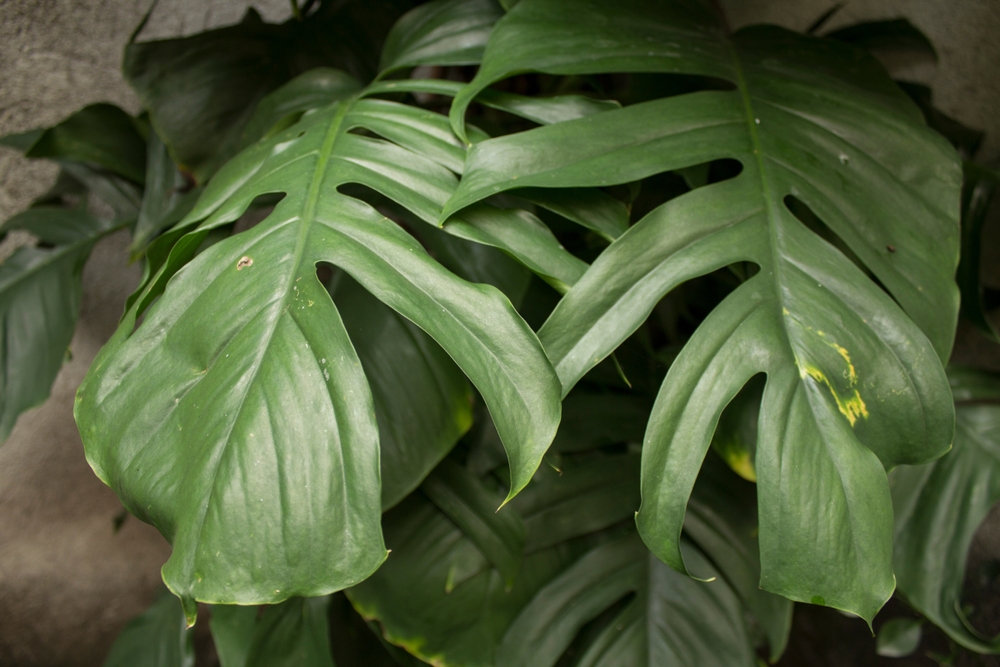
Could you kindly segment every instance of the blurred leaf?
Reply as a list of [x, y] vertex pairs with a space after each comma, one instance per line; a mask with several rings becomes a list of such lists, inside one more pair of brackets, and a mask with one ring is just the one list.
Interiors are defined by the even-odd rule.
[[492, 667], [494, 653], [506, 627], [530, 597], [580, 551], [556, 547], [525, 556], [513, 585], [508, 592], [502, 577], [463, 531], [422, 494], [413, 494], [384, 516], [383, 525], [390, 556], [380, 569], [367, 580], [345, 592], [358, 612], [367, 619], [378, 621], [387, 640], [427, 662], [468, 667]]
[[824, 34], [824, 37], [848, 43], [870, 50], [914, 51], [930, 57], [936, 62], [938, 58], [937, 52], [927, 36], [906, 19], [896, 19], [859, 23], [832, 31]]
[[912, 654], [919, 646], [922, 635], [922, 623], [921, 619], [903, 618], [894, 618], [885, 622], [880, 629], [876, 637], [876, 653], [881, 656], [895, 658], [904, 657]]
[[52, 384], [63, 364], [75, 329], [82, 295], [82, 269], [95, 242], [121, 225], [97, 219], [80, 208], [68, 209], [42, 205], [19, 213], [0, 226], [0, 233], [20, 228], [35, 234], [44, 243], [54, 246], [49, 248], [22, 246], [0, 264], [0, 330], [4, 331], [0, 348], [0, 443], [8, 437], [20, 413], [43, 402], [48, 398]]
[[241, 149], [262, 138], [284, 129], [298, 120], [302, 113], [309, 110], [327, 106], [335, 101], [347, 98], [359, 91], [361, 87], [356, 79], [342, 71], [324, 67], [319, 67], [307, 71], [266, 95], [257, 105], [242, 134]]
[[605, 529], [634, 516], [640, 502], [638, 481], [639, 477], [640, 457], [637, 452], [621, 455], [593, 457], [579, 462], [566, 461], [560, 471], [548, 466], [542, 466], [529, 486], [508, 505], [523, 518], [526, 531], [525, 550], [530, 553], [594, 532]]
[[[735, 477], [719, 458], [709, 455], [703, 465], [689, 503], [684, 525], [685, 532], [711, 561], [759, 624], [769, 644], [769, 658], [772, 663], [777, 661], [784, 651], [791, 627], [793, 607], [791, 600], [766, 592], [760, 588], [760, 559], [758, 537], [757, 495], [754, 485]], [[710, 573], [693, 571], [696, 576], [707, 579]]]
[[[596, 633], [577, 664], [594, 667], [675, 665], [679, 667], [754, 667], [755, 657], [744, 626], [742, 605], [723, 579], [704, 583], [672, 570], [650, 553], [635, 532], [594, 547], [537, 592], [508, 628], [497, 651], [496, 667], [553, 667], [585, 626], [607, 610], [614, 609], [614, 614]], [[715, 574], [714, 568], [700, 552], [685, 543], [685, 556], [695, 570]]]
[[255, 626], [247, 653], [246, 667], [334, 667], [330, 648], [328, 614], [329, 598], [325, 596], [313, 598], [294, 598], [280, 604], [267, 606]]
[[490, 491], [474, 476], [453, 462], [446, 459], [427, 477], [421, 488], [440, 510], [453, 521], [502, 575], [508, 590], [513, 585], [520, 567], [524, 547], [525, 529], [520, 517], [510, 508], [498, 509], [503, 499]]
[[394, 25], [386, 40], [379, 67], [382, 75], [400, 68], [421, 65], [465, 65], [478, 63], [480, 59], [493, 23], [504, 14], [495, 0], [435, 0], [411, 10]]
[[573, 392], [564, 400], [563, 417], [552, 446], [553, 451], [572, 452], [598, 448], [612, 444], [641, 443], [651, 404], [647, 398], [620, 394], [590, 392], [579, 390]]
[[101, 168], [141, 185], [145, 178], [146, 150], [144, 140], [136, 128], [134, 119], [115, 105], [99, 103], [85, 107], [54, 126], [15, 135], [8, 135], [0, 139], [0, 143], [16, 148], [30, 158], [45, 158], [77, 162]]
[[962, 254], [956, 278], [962, 293], [962, 314], [967, 318], [985, 335], [994, 341], [1000, 342], [1000, 332], [989, 316], [984, 301], [984, 287], [981, 281], [981, 265], [983, 229], [1000, 185], [1000, 172], [966, 161], [964, 168], [965, 176], [962, 197]]
[[933, 105], [931, 89], [924, 85], [906, 81], [896, 81], [897, 85], [914, 101], [921, 110], [928, 125], [941, 134], [958, 150], [964, 159], [969, 160], [976, 154], [984, 138], [984, 132], [966, 126], [941, 111]]
[[148, 610], [131, 621], [117, 638], [102, 667], [195, 667], [195, 656], [193, 642], [193, 632], [188, 629], [179, 599], [165, 591]]
[[[512, 589], [505, 593], [501, 577], [474, 539], [418, 494], [410, 497], [385, 516], [386, 541], [392, 552], [388, 560], [371, 578], [346, 592], [361, 615], [379, 622], [387, 639], [432, 664], [490, 667], [497, 665], [554, 665], [563, 657], [586, 655], [574, 664], [611, 667], [621, 665], [754, 665], [740, 599], [723, 579], [706, 584], [674, 572], [653, 557], [628, 525], [638, 501], [638, 453], [608, 455], [595, 452], [562, 458], [560, 471], [543, 465], [530, 485], [502, 509], [520, 514], [527, 529], [526, 555]], [[699, 574], [718, 575], [716, 567], [686, 543], [685, 550]], [[732, 546], [710, 536], [711, 554], [720, 554]], [[737, 521], [732, 528], [714, 527], [724, 537], [743, 526]], [[699, 521], [716, 521], [719, 515], [704, 514]], [[737, 542], [755, 545], [752, 540], [740, 537]]]
[[202, 189], [191, 185], [181, 172], [177, 169], [166, 147], [154, 130], [150, 130], [147, 142], [147, 156], [145, 186], [131, 246], [132, 255], [139, 255], [157, 234], [179, 222], [193, 207]]
[[938, 461], [920, 466], [901, 466], [892, 472], [891, 485], [895, 515], [894, 567], [899, 591], [910, 605], [947, 633], [954, 641], [971, 650], [987, 653], [1000, 653], [1000, 637], [990, 639], [973, 629], [961, 608], [960, 602], [968, 550], [975, 532], [994, 504], [1000, 500], [1000, 407], [995, 402], [1000, 393], [1000, 376], [964, 369], [951, 369], [949, 373], [956, 397], [956, 432], [952, 450]]
[[299, 74], [316, 67], [336, 67], [363, 81], [373, 77], [382, 40], [396, 18], [410, 5], [402, 0], [368, 0], [344, 3], [322, 2], [317, 10], [301, 21], [292, 19], [282, 25], [266, 24], [252, 8], [240, 24], [181, 38], [129, 44], [126, 49], [123, 72], [149, 113], [153, 125], [181, 169], [191, 173], [201, 185], [237, 151], [257, 103], [269, 93]]
[[245, 667], [251, 642], [254, 635], [260, 610], [259, 606], [213, 605], [211, 609], [210, 629], [221, 667]]

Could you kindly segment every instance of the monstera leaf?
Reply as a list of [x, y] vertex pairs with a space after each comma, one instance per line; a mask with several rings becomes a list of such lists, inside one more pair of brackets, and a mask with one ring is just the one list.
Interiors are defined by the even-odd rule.
[[896, 529], [894, 566], [900, 592], [913, 607], [944, 630], [958, 643], [977, 652], [1000, 653], [1000, 637], [987, 638], [973, 628], [960, 604], [968, 550], [975, 532], [994, 504], [1000, 500], [1000, 404], [1000, 378], [993, 374], [953, 367], [949, 371], [956, 402], [956, 435], [953, 449], [938, 461], [922, 466], [905, 466], [894, 470], [891, 477]]
[[[628, 72], [710, 76], [709, 90], [658, 99], [479, 143], [469, 153], [460, 187], [444, 209], [443, 219], [493, 194], [520, 188], [606, 187], [726, 158], [740, 162], [739, 175], [698, 188], [656, 208], [614, 241], [567, 293], [538, 333], [566, 391], [643, 323], [661, 297], [682, 282], [737, 262], [752, 262], [758, 269], [710, 313], [672, 365], [652, 412], [643, 448], [643, 505], [636, 518], [643, 538], [658, 557], [684, 571], [679, 538], [689, 494], [723, 408], [752, 376], [766, 373], [755, 460], [760, 510], [761, 585], [769, 592], [853, 611], [870, 620], [892, 592], [892, 508], [885, 470], [901, 463], [919, 463], [942, 455], [951, 443], [955, 415], [941, 362], [952, 346], [958, 303], [954, 274], [958, 258], [959, 160], [949, 145], [925, 126], [920, 113], [869, 55], [848, 45], [759, 26], [727, 36], [696, 2], [522, 0], [493, 28], [478, 75], [454, 100], [451, 122], [462, 137], [465, 107], [492, 83], [525, 70], [570, 75]], [[813, 230], [791, 213], [789, 203], [809, 209], [829, 230]], [[820, 231], [850, 251], [858, 265], [820, 235]]]
[[[673, 571], [654, 557], [627, 523], [638, 503], [638, 453], [614, 454], [591, 452], [563, 458], [560, 472], [544, 467], [532, 483], [498, 514], [525, 526], [525, 542], [495, 529], [488, 540], [482, 538], [484, 516], [474, 525], [438, 501], [439, 491], [412, 496], [385, 517], [387, 541], [393, 551], [388, 561], [368, 580], [346, 592], [362, 616], [378, 621], [386, 638], [429, 663], [475, 667], [509, 665], [553, 666], [575, 652], [581, 665], [754, 665], [753, 648], [743, 616], [748, 609], [766, 630], [776, 660], [783, 648], [791, 617], [791, 602], [756, 589], [756, 578], [741, 573], [757, 574], [752, 525], [737, 518], [749, 511], [724, 498], [709, 509], [707, 503], [729, 492], [734, 476], [720, 463], [709, 475], [705, 507], [689, 526], [700, 549], [686, 543], [685, 551], [699, 576], [716, 579], [706, 584]], [[480, 481], [446, 458], [441, 468], [449, 478], [464, 477], [465, 496], [492, 495], [486, 479]], [[512, 548], [525, 553], [513, 582], [506, 582], [499, 553]], [[745, 504], [744, 487], [735, 494]]]
[[[431, 224], [458, 181], [448, 166], [462, 165], [465, 150], [450, 133], [445, 117], [406, 105], [357, 95], [303, 116], [299, 122], [240, 153], [216, 175], [178, 230], [186, 231], [135, 300], [80, 388], [76, 414], [90, 463], [133, 513], [158, 527], [173, 544], [173, 554], [162, 570], [166, 584], [183, 599], [190, 620], [197, 600], [216, 603], [261, 603], [329, 593], [365, 579], [386, 558], [380, 528], [379, 435], [370, 387], [341, 317], [317, 276], [317, 264], [328, 261], [436, 341], [479, 389], [509, 453], [514, 492], [526, 485], [554, 434], [560, 413], [558, 381], [536, 337], [498, 290], [462, 280], [439, 265], [408, 232], [365, 202], [338, 190], [353, 184], [368, 187]], [[286, 195], [262, 223], [194, 254], [209, 231], [237, 219], [257, 196], [277, 192]]]

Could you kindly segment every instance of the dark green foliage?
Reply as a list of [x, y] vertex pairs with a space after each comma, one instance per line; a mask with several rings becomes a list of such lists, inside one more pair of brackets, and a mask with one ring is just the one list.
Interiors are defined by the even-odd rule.
[[[212, 603], [211, 630], [222, 667], [349, 662], [483, 666], [744, 665], [779, 659], [787, 643], [794, 600], [832, 606], [871, 619], [894, 591], [963, 646], [990, 653], [1000, 645], [971, 631], [959, 599], [970, 536], [999, 494], [997, 378], [965, 369], [945, 373], [959, 311], [995, 338], [979, 276], [982, 229], [997, 180], [994, 171], [968, 163], [982, 136], [934, 110], [928, 90], [894, 83], [867, 50], [936, 53], [925, 37], [904, 19], [850, 26], [819, 38], [761, 25], [729, 35], [698, 1], [436, 0], [411, 9], [409, 1], [306, 2], [285, 25], [266, 25], [251, 11], [241, 24], [186, 38], [128, 45], [124, 71], [148, 112], [136, 119], [109, 105], [90, 106], [55, 127], [3, 138], [6, 145], [60, 162], [65, 172], [55, 190], [1, 229], [27, 229], [41, 240], [0, 264], [0, 309], [5, 323], [0, 435], [7, 435], [18, 413], [45, 398], [75, 325], [80, 269], [96, 239], [127, 226], [145, 277], [77, 394], [76, 417], [91, 465], [133, 514], [157, 527], [174, 547], [162, 575], [193, 624], [198, 602]], [[164, 597], [122, 635], [108, 664], [189, 664], [191, 642], [175, 597]], [[921, 621], [883, 625], [878, 651], [902, 656], [919, 642]], [[95, 217], [86, 197], [104, 200], [114, 214]]]

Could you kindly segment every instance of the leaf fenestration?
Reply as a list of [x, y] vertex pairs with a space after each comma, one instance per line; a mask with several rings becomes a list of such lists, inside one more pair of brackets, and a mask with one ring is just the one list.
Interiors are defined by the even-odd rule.
[[[753, 375], [767, 373], [755, 459], [760, 499], [762, 587], [796, 600], [818, 600], [871, 619], [893, 591], [890, 500], [885, 468], [932, 459], [946, 451], [953, 432], [953, 410], [940, 360], [950, 354], [959, 302], [953, 277], [958, 255], [959, 160], [949, 145], [926, 127], [920, 114], [869, 55], [849, 46], [768, 27], [746, 28], [729, 38], [696, 2], [665, 3], [523, 0], [495, 25], [477, 78], [456, 96], [450, 117], [461, 136], [465, 107], [490, 84], [525, 70], [568, 75], [626, 71], [695, 74], [730, 81], [734, 90], [708, 90], [660, 99], [478, 143], [471, 147], [461, 184], [445, 208], [443, 219], [484, 198], [516, 188], [600, 187], [631, 182], [659, 173], [730, 157], [742, 163], [740, 175], [669, 200], [617, 238], [564, 297], [539, 333], [567, 393], [580, 378], [639, 327], [663, 295], [685, 281], [737, 262], [753, 262], [760, 268], [710, 314], [670, 368], [647, 428], [643, 457], [643, 505], [637, 519], [643, 538], [658, 556], [683, 571], [679, 540], [687, 499], [722, 410]], [[783, 202], [789, 194], [801, 200], [840, 237], [882, 286], [796, 218]]]

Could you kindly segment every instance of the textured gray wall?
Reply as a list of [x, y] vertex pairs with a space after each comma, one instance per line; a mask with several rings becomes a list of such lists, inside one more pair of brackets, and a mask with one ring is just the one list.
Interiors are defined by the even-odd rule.
[[[123, 300], [137, 279], [137, 270], [124, 262], [127, 239], [119, 234], [100, 243], [84, 275], [85, 293], [81, 322], [72, 345], [74, 359], [63, 368], [48, 402], [23, 416], [0, 456], [0, 665], [98, 665], [121, 626], [150, 602], [158, 586], [160, 565], [167, 558], [168, 548], [156, 531], [132, 518], [115, 534], [111, 522], [121, 507], [111, 491], [95, 478], [86, 463], [72, 417], [73, 393], [101, 344], [113, 331]], [[148, 7], [150, 0], [0, 0], [0, 135], [52, 124], [85, 104], [107, 100], [135, 112], [138, 101], [121, 79], [119, 68], [122, 47]], [[1000, 157], [1000, 78], [995, 74], [1000, 63], [1000, 11], [996, 0], [949, 2], [938, 0], [851, 1], [829, 25], [833, 27], [864, 19], [907, 16], [933, 39], [941, 55], [940, 64], [917, 63], [895, 70], [895, 75], [932, 84], [940, 107], [961, 121], [989, 131], [985, 155]], [[187, 34], [239, 20], [248, 3], [224, 0], [161, 0], [141, 39]], [[800, 30], [829, 7], [833, 0], [722, 0], [733, 28], [756, 22], [773, 22]], [[0, 150], [0, 220], [23, 208], [52, 182], [54, 168], [24, 160], [7, 149]], [[283, 20], [288, 14], [287, 0], [253, 3], [267, 20]], [[1000, 549], [995, 540], [979, 548]]]

